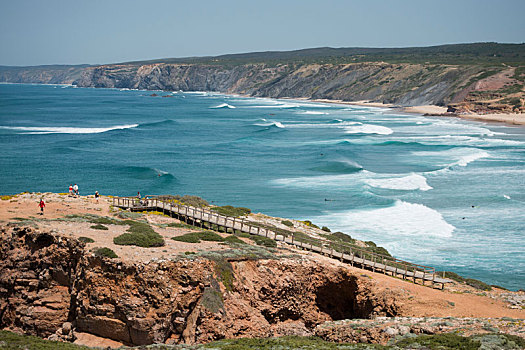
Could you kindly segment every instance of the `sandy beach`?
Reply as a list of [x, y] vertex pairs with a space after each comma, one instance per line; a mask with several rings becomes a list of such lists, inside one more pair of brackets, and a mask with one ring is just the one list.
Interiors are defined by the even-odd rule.
[[447, 107], [432, 105], [426, 105], [403, 107], [391, 104], [387, 104], [376, 102], [370, 102], [365, 100], [361, 101], [347, 101], [323, 99], [311, 99], [307, 101], [345, 105], [352, 105], [368, 107], [390, 108], [394, 111], [400, 111], [404, 113], [417, 114], [428, 114], [439, 117], [451, 117], [470, 120], [503, 123], [511, 125], [525, 125], [525, 114], [506, 114], [502, 113], [486, 114], [457, 114], [447, 113]]

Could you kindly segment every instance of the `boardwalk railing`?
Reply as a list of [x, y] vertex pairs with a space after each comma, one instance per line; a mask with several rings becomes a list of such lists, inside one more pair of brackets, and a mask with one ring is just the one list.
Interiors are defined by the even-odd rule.
[[430, 281], [433, 285], [437, 283], [443, 288], [444, 284], [452, 281], [438, 276], [434, 268], [401, 260], [393, 257], [380, 254], [346, 243], [313, 238], [302, 234], [292, 233], [288, 235], [275, 232], [265, 227], [261, 227], [254, 223], [241, 218], [231, 217], [219, 214], [210, 210], [186, 205], [152, 196], [148, 196], [141, 199], [137, 197], [113, 197], [113, 206], [134, 211], [156, 210], [178, 218], [193, 225], [202, 227], [216, 225], [218, 230], [222, 226], [226, 232], [229, 229], [236, 231], [262, 236], [278, 241], [284, 242], [303, 249], [326, 255], [330, 257], [352, 265], [377, 271], [408, 279], [412, 279], [414, 283], [421, 279], [423, 286], [426, 281]]

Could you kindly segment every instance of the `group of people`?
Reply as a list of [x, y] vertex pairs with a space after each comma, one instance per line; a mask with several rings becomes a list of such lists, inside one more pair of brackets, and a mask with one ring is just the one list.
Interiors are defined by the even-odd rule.
[[75, 195], [78, 196], [79, 194], [79, 189], [77, 184], [71, 185], [73, 184], [70, 184], [69, 189], [69, 195], [71, 196]]

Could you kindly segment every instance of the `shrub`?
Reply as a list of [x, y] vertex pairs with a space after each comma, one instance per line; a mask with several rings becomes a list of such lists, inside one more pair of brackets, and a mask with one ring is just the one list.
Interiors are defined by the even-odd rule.
[[250, 214], [251, 210], [247, 208], [241, 207], [234, 207], [230, 205], [225, 205], [227, 206], [213, 207], [211, 210], [225, 216], [234, 217], [244, 216]]
[[215, 272], [222, 282], [227, 291], [233, 291], [233, 285], [234, 277], [233, 268], [230, 262], [224, 259], [218, 258], [216, 259], [212, 259], [215, 263]]
[[326, 236], [326, 238], [333, 241], [337, 241], [349, 243], [355, 243], [355, 238], [354, 240], [351, 236], [339, 231], [338, 231]]
[[157, 233], [146, 223], [129, 220], [127, 220], [123, 223], [130, 225], [126, 232], [121, 235], [114, 238], [114, 243], [118, 245], [133, 245], [143, 247], [157, 247], [164, 246], [165, 243], [163, 238]]
[[95, 256], [99, 257], [118, 258], [117, 254], [112, 250], [110, 248], [104, 247], [102, 248], [100, 248], [94, 249], [94, 252]]
[[438, 334], [430, 336], [425, 335], [404, 339], [396, 343], [395, 345], [401, 348], [411, 348], [440, 349], [448, 349], [471, 350], [478, 350], [481, 344], [480, 342], [454, 334], [448, 333], [444, 334]]
[[105, 226], [101, 224], [98, 224], [90, 226], [91, 229], [103, 230], [107, 230], [109, 229]]
[[287, 220], [285, 220], [281, 221], [282, 224], [289, 227], [293, 227], [294, 225], [291, 221]]
[[195, 227], [191, 225], [184, 223], [180, 222], [182, 223], [169, 223], [167, 226], [167, 227], [180, 228], [194, 229]]
[[223, 241], [226, 243], [231, 244], [245, 244], [247, 243], [241, 240], [235, 236], [232, 235], [232, 236], [225, 237]]
[[95, 242], [92, 238], [86, 237], [79, 237], [78, 240], [85, 243], [91, 243]]
[[191, 232], [180, 236], [172, 237], [172, 240], [184, 242], [189, 243], [200, 243], [202, 239], [204, 241], [209, 241], [222, 242], [223, 238], [219, 235], [216, 233], [212, 231], [201, 231], [199, 232]]
[[252, 234], [249, 238], [255, 242], [258, 245], [266, 247], [276, 247], [277, 245], [276, 241], [270, 238], [269, 238], [262, 236], [258, 236], [254, 235], [253, 237]]
[[306, 220], [302, 221], [302, 222], [309, 227], [311, 227], [319, 229], [319, 227], [311, 222], [310, 220]]
[[465, 282], [466, 284], [475, 288], [479, 290], [488, 291], [492, 290], [492, 287], [489, 285], [481, 281], [475, 279], [469, 278], [465, 280]]
[[328, 227], [324, 226], [320, 229], [326, 232], [331, 232], [331, 231]]
[[87, 347], [65, 342], [45, 340], [34, 336], [22, 335], [17, 334], [4, 330], [0, 330], [0, 349], [18, 350], [16, 349], [41, 350], [88, 350], [93, 349]]

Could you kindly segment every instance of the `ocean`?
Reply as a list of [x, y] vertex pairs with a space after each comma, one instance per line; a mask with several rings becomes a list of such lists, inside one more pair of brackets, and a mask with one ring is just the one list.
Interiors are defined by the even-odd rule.
[[389, 109], [258, 98], [249, 98], [206, 92], [172, 92], [77, 88], [70, 86], [0, 84], [0, 194], [12, 194], [22, 192], [66, 192], [70, 184], [78, 183], [82, 195], [98, 192], [104, 195], [188, 194], [201, 196], [214, 204], [249, 207], [253, 211], [286, 218], [305, 219], [363, 240], [371, 240], [386, 248], [396, 257], [450, 271], [515, 290], [525, 287], [525, 128], [445, 118], [406, 115]]

